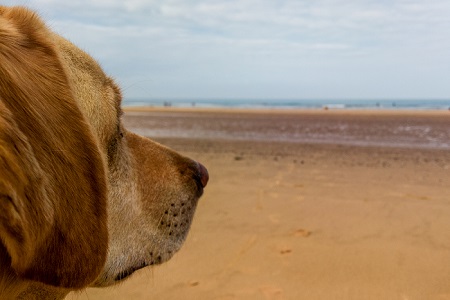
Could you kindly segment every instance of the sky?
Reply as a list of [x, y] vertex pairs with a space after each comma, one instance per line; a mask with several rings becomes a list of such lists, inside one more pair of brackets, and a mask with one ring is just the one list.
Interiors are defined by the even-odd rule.
[[50, 0], [1, 0], [3, 5], [25, 5], [36, 10], [51, 29], [66, 37], [95, 58], [107, 72], [121, 85], [125, 98], [132, 99], [380, 99], [450, 99], [450, 0], [251, 0], [86, 0], [72, 1]]

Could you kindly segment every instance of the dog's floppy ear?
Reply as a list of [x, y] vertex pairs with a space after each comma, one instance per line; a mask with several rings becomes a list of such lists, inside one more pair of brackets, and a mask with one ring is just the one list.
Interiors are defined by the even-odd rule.
[[56, 286], [71, 288], [82, 288], [96, 278], [104, 265], [107, 249], [107, 226], [106, 205], [107, 189], [104, 163], [91, 130], [72, 95], [69, 81], [51, 39], [52, 35], [36, 15], [25, 8], [16, 7], [10, 8], [0, 7], [0, 242], [7, 250], [12, 268], [18, 276]]

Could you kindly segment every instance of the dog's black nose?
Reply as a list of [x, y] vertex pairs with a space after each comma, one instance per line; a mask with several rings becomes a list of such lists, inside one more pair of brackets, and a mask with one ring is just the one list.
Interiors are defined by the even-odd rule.
[[203, 188], [206, 187], [207, 184], [209, 180], [209, 175], [207, 170], [206, 167], [201, 164], [202, 163], [197, 162], [198, 166], [199, 176], [201, 184]]

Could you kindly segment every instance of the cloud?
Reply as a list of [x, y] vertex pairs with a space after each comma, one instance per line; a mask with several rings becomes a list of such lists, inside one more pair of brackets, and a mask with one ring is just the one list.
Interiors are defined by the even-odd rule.
[[[421, 1], [417, 0], [325, 0], [305, 1], [241, 0], [219, 1], [193, 0], [188, 2], [179, 0], [131, 0], [127, 1], [109, 0], [93, 1], [23, 0], [26, 4], [38, 9], [53, 29], [67, 37], [97, 58], [106, 69], [128, 88], [126, 94], [130, 97], [197, 97], [289, 97], [293, 98], [320, 97], [445, 97], [450, 94], [450, 88], [440, 78], [450, 78], [450, 73], [443, 66], [449, 66], [450, 30], [448, 19], [450, 13], [450, 2], [442, 0]], [[7, 4], [22, 2], [6, 0]]]

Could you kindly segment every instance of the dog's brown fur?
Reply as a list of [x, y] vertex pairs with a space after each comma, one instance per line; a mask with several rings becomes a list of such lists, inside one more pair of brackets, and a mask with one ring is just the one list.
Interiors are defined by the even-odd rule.
[[90, 285], [105, 286], [118, 282], [140, 268], [166, 261], [179, 249], [187, 234], [197, 202], [208, 179], [207, 171], [203, 166], [147, 139], [126, 131], [121, 125], [120, 90], [91, 57], [47, 28], [35, 13], [20, 7], [0, 7], [0, 294], [0, 298], [62, 299], [70, 290], [79, 289]]

